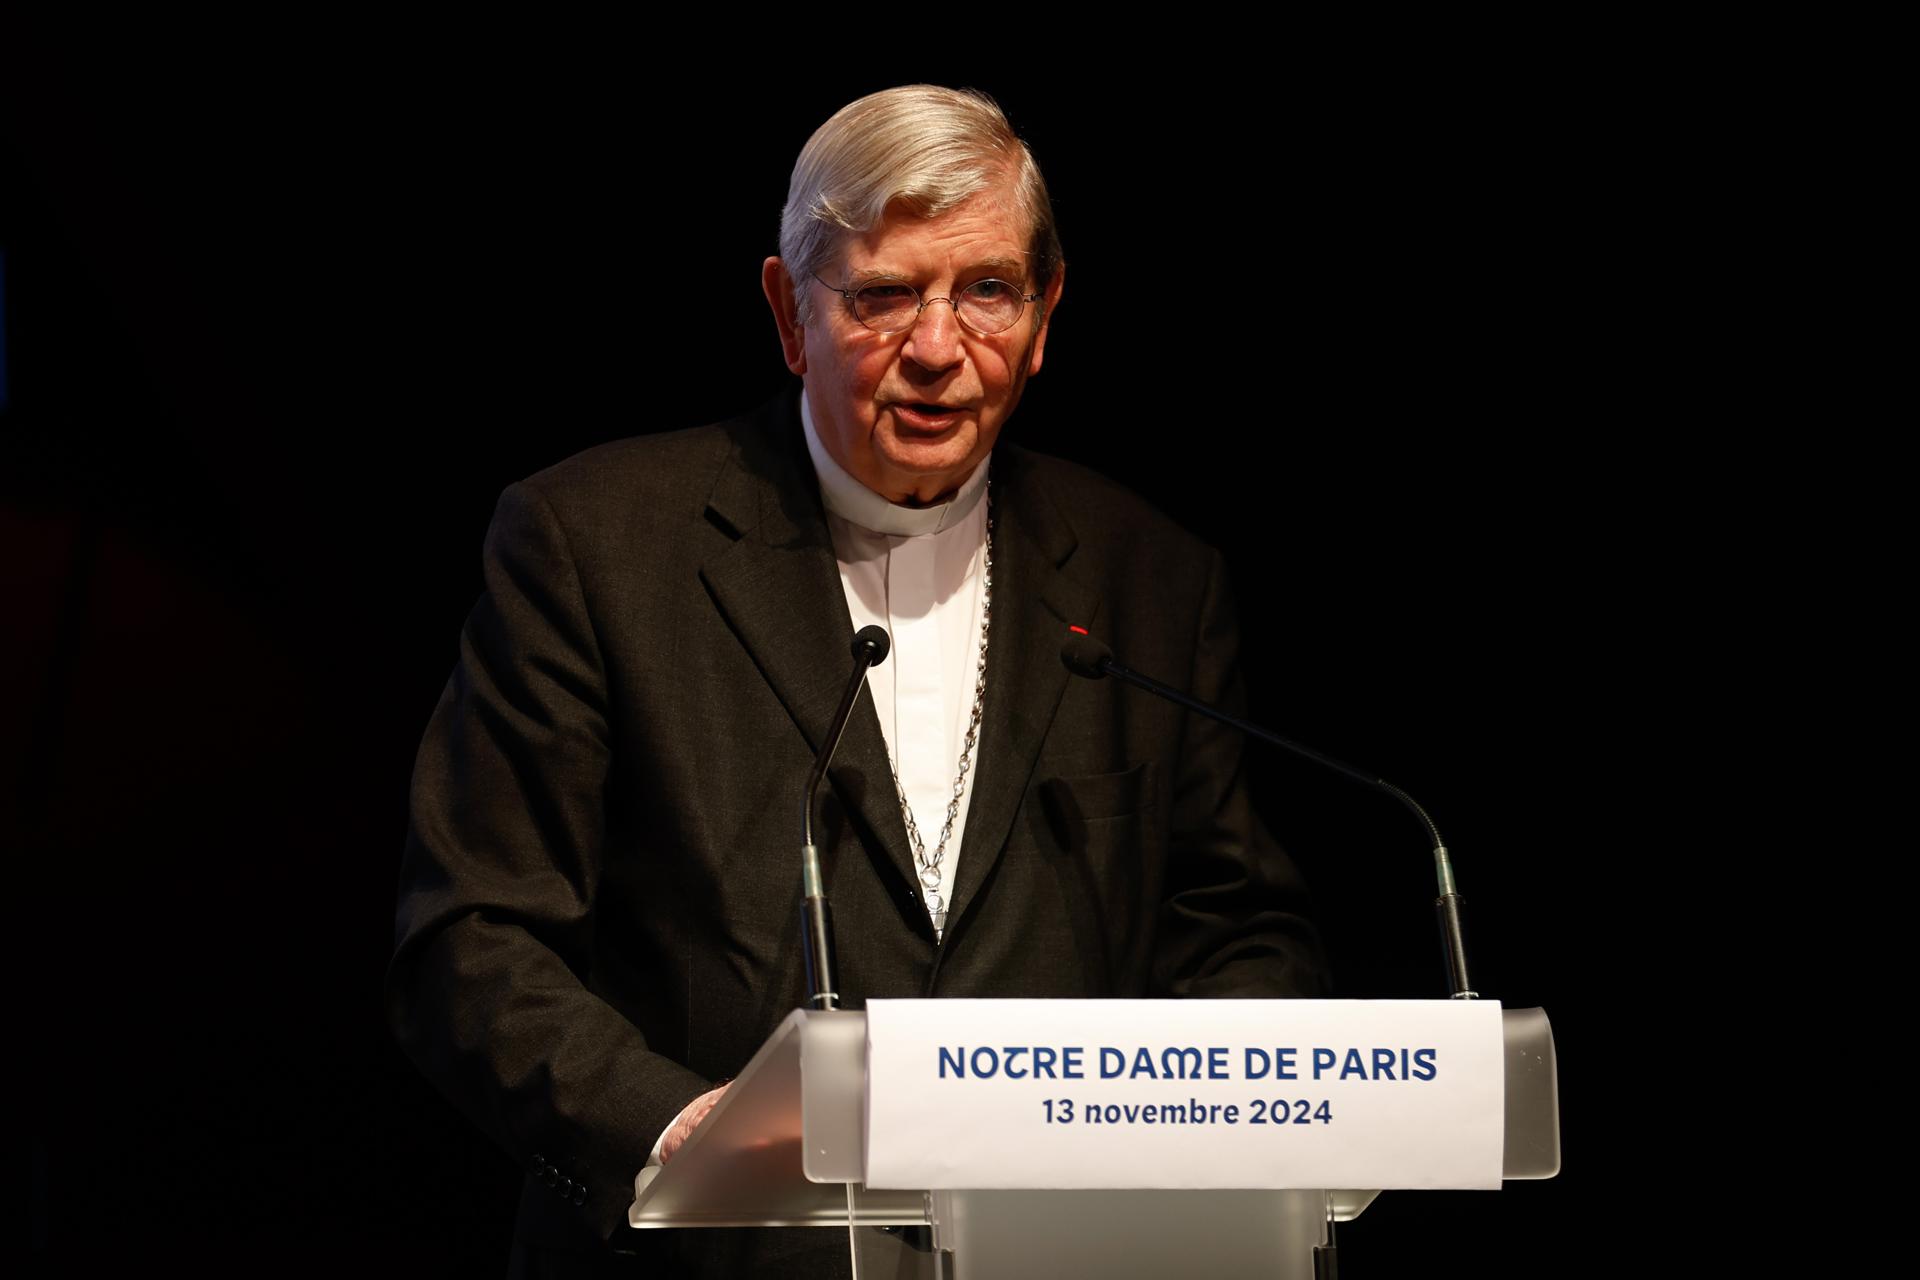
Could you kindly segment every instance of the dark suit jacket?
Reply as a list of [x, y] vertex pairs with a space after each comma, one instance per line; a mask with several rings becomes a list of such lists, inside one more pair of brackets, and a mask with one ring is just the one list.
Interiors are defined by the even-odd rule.
[[[623, 1228], [633, 1178], [660, 1132], [690, 1099], [739, 1070], [782, 1016], [804, 999], [798, 911], [803, 781], [848, 674], [852, 626], [792, 395], [745, 419], [595, 448], [505, 491], [485, 546], [485, 591], [465, 626], [459, 660], [419, 752], [389, 994], [390, 1020], [407, 1051], [456, 1103], [528, 1169], [521, 1239], [554, 1248], [643, 1235]], [[1229, 706], [1239, 701], [1235, 627], [1219, 556], [1118, 487], [1079, 467], [1001, 444], [993, 460], [994, 586], [983, 727], [946, 940], [938, 947], [920, 901], [878, 720], [864, 698], [838, 752], [817, 827], [836, 924], [840, 989], [852, 1009], [875, 997], [1291, 996], [1323, 994], [1322, 969], [1299, 878], [1248, 807], [1238, 735], [1119, 685], [1070, 677], [1058, 656], [1070, 622], [1108, 639], [1130, 665]]]

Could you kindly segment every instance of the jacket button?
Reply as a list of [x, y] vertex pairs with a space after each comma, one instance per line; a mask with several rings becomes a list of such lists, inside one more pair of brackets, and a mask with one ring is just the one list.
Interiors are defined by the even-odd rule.
[[545, 1171], [544, 1180], [549, 1187], [555, 1186], [559, 1180], [559, 1175], [557, 1170], [554, 1166], [548, 1165]]
[[533, 1173], [537, 1176], [543, 1173], [546, 1167], [546, 1163], [543, 1157], [536, 1153], [532, 1158]]
[[563, 1199], [571, 1197], [574, 1187], [573, 1181], [569, 1178], [561, 1178], [558, 1189], [560, 1194]]
[[584, 1183], [576, 1184], [572, 1197], [572, 1203], [577, 1207], [582, 1206], [587, 1196], [587, 1189]]

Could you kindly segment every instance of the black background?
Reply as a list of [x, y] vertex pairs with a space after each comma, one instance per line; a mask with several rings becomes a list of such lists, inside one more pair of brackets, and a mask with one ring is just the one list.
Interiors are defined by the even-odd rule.
[[[1661, 805], [1665, 783], [1629, 762], [1644, 737], [1660, 616], [1691, 587], [1670, 543], [1648, 532], [1667, 472], [1644, 406], [1667, 393], [1690, 303], [1664, 269], [1689, 237], [1708, 234], [1698, 115], [1636, 70], [1553, 46], [1528, 62], [1375, 65], [1367, 52], [1087, 58], [1065, 77], [1057, 55], [906, 61], [774, 47], [753, 69], [635, 31], [306, 28], [10, 32], [1, 79], [8, 394], [5, 461], [6, 719], [16, 963], [33, 1071], [25, 1247], [44, 1260], [158, 1249], [208, 1268], [500, 1273], [518, 1175], [400, 1059], [381, 1026], [380, 996], [412, 754], [452, 662], [493, 500], [505, 484], [603, 439], [713, 420], [756, 405], [788, 382], [758, 286], [795, 152], [821, 119], [858, 94], [916, 77], [994, 92], [1046, 167], [1070, 264], [1046, 359], [1011, 429], [1015, 439], [1107, 471], [1228, 552], [1240, 596], [1255, 717], [1401, 784], [1431, 808], [1457, 858], [1479, 988], [1512, 1006], [1545, 1005], [1560, 1044], [1565, 1173], [1496, 1193], [1391, 1194], [1342, 1236], [1350, 1274], [1548, 1274], [1616, 1248], [1609, 1188], [1638, 1157], [1610, 1068], [1622, 976], [1602, 948], [1617, 901], [1601, 887], [1623, 798]], [[1316, 887], [1342, 996], [1429, 997], [1443, 993], [1425, 844], [1404, 813], [1307, 765], [1259, 755], [1261, 805]]]

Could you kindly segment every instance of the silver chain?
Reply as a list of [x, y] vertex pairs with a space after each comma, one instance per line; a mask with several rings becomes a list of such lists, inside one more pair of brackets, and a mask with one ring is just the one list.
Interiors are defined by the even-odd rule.
[[965, 739], [938, 843], [930, 858], [927, 853], [908, 799], [899, 780], [897, 762], [893, 763], [893, 778], [927, 908], [938, 939], [943, 936], [948, 907], [940, 891], [942, 863], [963, 798], [982, 719], [987, 673], [987, 660], [991, 613], [993, 546], [993, 520], [990, 479], [983, 499], [987, 505], [986, 537], [980, 633], [975, 691]]

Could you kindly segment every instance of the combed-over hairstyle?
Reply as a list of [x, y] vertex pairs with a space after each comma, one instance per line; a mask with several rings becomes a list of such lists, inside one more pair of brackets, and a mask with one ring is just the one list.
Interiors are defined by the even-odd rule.
[[[980, 192], [1010, 179], [1013, 198], [1032, 228], [1029, 246], [1033, 291], [1043, 292], [1061, 266], [1061, 251], [1050, 200], [1039, 167], [993, 100], [982, 92], [912, 84], [879, 92], [842, 107], [813, 134], [796, 160], [781, 223], [780, 252], [794, 285], [801, 319], [810, 319], [810, 279], [837, 254], [847, 234], [861, 235], [878, 226], [890, 206], [899, 202], [923, 217], [937, 217]], [[1045, 320], [1043, 301], [1036, 319]]]

